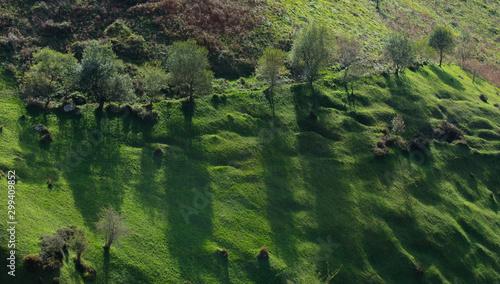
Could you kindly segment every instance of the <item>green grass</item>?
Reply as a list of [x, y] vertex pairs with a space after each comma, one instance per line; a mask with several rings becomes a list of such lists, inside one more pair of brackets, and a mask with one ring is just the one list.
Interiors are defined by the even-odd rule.
[[[355, 84], [356, 111], [343, 109], [344, 89], [326, 86], [338, 76], [330, 72], [316, 84], [321, 96], [317, 122], [309, 120], [310, 93], [305, 86], [298, 84], [283, 86], [276, 99], [276, 118], [261, 92], [264, 87], [254, 79], [247, 79], [246, 88], [235, 82], [220, 90], [228, 99], [215, 105], [209, 98], [199, 98], [192, 116], [184, 111], [176, 100], [155, 104], [161, 115], [156, 125], [141, 122], [131, 116], [107, 113], [101, 117], [94, 114], [95, 106], [84, 107], [82, 119], [64, 114], [46, 114], [26, 110], [18, 98], [12, 81], [2, 81], [0, 123], [5, 126], [0, 136], [0, 170], [15, 169], [19, 179], [16, 197], [18, 256], [38, 253], [38, 240], [41, 235], [53, 233], [58, 227], [73, 225], [83, 228], [90, 239], [91, 248], [82, 258], [97, 269], [99, 283], [279, 283], [298, 274], [313, 279], [320, 271], [324, 277], [327, 269], [341, 269], [334, 282], [341, 283], [496, 283], [500, 277], [498, 191], [500, 109], [492, 105], [500, 102], [499, 90], [483, 81], [472, 84], [470, 76], [455, 66], [425, 66], [414, 72], [408, 70], [400, 77], [374, 75]], [[394, 148], [386, 159], [376, 159], [370, 150], [396, 113], [401, 113], [406, 123], [404, 137], [411, 138], [418, 132], [426, 133], [444, 119], [453, 120], [464, 132], [470, 146], [435, 141], [426, 155], [404, 154]], [[105, 255], [102, 248], [103, 242], [94, 226], [100, 208], [109, 204], [122, 213], [133, 232]], [[64, 283], [84, 283], [70, 261], [64, 264], [59, 276]], [[39, 133], [34, 130], [36, 124], [44, 124], [53, 133], [54, 141], [50, 146], [39, 145]], [[18, 261], [18, 276], [7, 283], [34, 283], [37, 278], [24, 270]], [[256, 257], [261, 246], [267, 246], [272, 254], [269, 262], [259, 262]], [[215, 256], [217, 248], [229, 249], [229, 259], [226, 263]], [[422, 280], [416, 275], [414, 268], [419, 262], [427, 269]], [[165, 151], [163, 157], [153, 156], [153, 150], [159, 146]], [[48, 189], [46, 182], [49, 177], [54, 178], [54, 186]], [[1, 239], [2, 256], [6, 254], [4, 234]], [[489, 99], [487, 105], [478, 98], [485, 93]], [[188, 224], [182, 212], [191, 212]], [[0, 197], [1, 204], [6, 204], [6, 194]], [[488, 194], [488, 189], [496, 193], [494, 200]], [[2, 209], [0, 219], [6, 220], [6, 212]], [[6, 188], [7, 182], [2, 178], [0, 186]], [[25, 122], [18, 118], [23, 114], [27, 115]], [[2, 80], [12, 76], [3, 72]], [[4, 233], [5, 225], [2, 221], [0, 228]], [[54, 275], [44, 277], [47, 283]], [[1, 280], [6, 277], [2, 267]]]

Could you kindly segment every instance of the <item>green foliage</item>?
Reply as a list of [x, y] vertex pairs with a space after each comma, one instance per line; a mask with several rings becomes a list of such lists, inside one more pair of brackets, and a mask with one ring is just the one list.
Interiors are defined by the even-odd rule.
[[79, 86], [83, 92], [86, 92], [91, 100], [99, 103], [99, 109], [102, 110], [104, 103], [109, 101], [128, 102], [135, 98], [132, 80], [128, 74], [120, 74], [123, 70], [123, 66], [117, 59], [116, 55], [111, 48], [110, 44], [103, 44], [97, 41], [91, 41], [85, 48], [83, 52], [83, 56], [79, 73]]
[[139, 69], [138, 79], [144, 90], [145, 97], [149, 100], [152, 105], [154, 100], [159, 98], [162, 94], [162, 89], [166, 88], [168, 83], [168, 77], [165, 71], [158, 65], [147, 64]]
[[334, 53], [333, 37], [331, 32], [328, 27], [322, 24], [313, 23], [302, 29], [294, 41], [291, 53], [291, 62], [293, 66], [302, 72], [305, 78], [311, 85], [318, 79], [320, 72], [330, 65], [332, 61]]
[[397, 75], [400, 71], [404, 72], [405, 69], [413, 62], [415, 55], [413, 44], [410, 39], [406, 36], [401, 34], [392, 34], [386, 39], [385, 50], [386, 57], [393, 63]]
[[74, 82], [74, 77], [77, 66], [77, 61], [71, 54], [63, 54], [47, 47], [36, 52], [33, 56], [34, 65], [32, 65], [30, 69], [25, 75], [23, 81], [23, 95], [27, 97], [39, 98], [46, 101], [46, 106], [58, 91], [69, 91]]
[[81, 229], [76, 228], [70, 241], [70, 245], [72, 249], [76, 252], [77, 256], [77, 260], [78, 262], [82, 261], [80, 260], [82, 253], [86, 251], [87, 250], [89, 246], [89, 242], [85, 235], [85, 232]]
[[429, 37], [429, 45], [433, 48], [439, 53], [440, 59], [439, 66], [441, 66], [444, 53], [452, 51], [454, 46], [454, 41], [453, 34], [451, 30], [445, 27], [441, 26], [436, 26], [433, 30]]
[[169, 79], [171, 84], [183, 88], [189, 97], [193, 98], [193, 95], [206, 95], [211, 93], [211, 83], [214, 78], [213, 72], [209, 71], [210, 65], [208, 59], [208, 52], [206, 48], [197, 45], [194, 39], [182, 42], [176, 42], [171, 46], [167, 64], [169, 71]]
[[263, 56], [259, 59], [256, 74], [260, 77], [266, 81], [269, 86], [271, 93], [272, 97], [274, 93], [274, 88], [278, 83], [281, 77], [287, 73], [287, 70], [285, 66], [286, 54], [285, 52], [281, 50], [268, 47], [264, 51]]

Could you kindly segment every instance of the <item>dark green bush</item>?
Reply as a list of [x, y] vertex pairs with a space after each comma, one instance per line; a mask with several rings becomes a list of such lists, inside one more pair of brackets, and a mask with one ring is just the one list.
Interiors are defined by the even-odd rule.
[[23, 262], [23, 266], [29, 271], [35, 273], [41, 271], [43, 268], [43, 263], [41, 258], [37, 255], [28, 255], [24, 258]]

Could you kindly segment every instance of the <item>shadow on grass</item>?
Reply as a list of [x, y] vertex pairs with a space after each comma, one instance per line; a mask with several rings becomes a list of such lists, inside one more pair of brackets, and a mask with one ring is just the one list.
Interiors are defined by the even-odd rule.
[[460, 91], [464, 91], [465, 89], [459, 80], [458, 79], [460, 78], [455, 78], [449, 74], [437, 65], [430, 65], [429, 68], [432, 72], [434, 72], [443, 83], [455, 89]]

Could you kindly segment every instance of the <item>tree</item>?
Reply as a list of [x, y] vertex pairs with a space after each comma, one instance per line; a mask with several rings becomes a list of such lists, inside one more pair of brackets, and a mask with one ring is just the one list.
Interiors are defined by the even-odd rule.
[[440, 59], [439, 66], [441, 67], [443, 57], [444, 53], [452, 50], [454, 45], [454, 41], [452, 33], [448, 28], [440, 26], [436, 26], [432, 32], [429, 37], [429, 45], [433, 48], [439, 53]]
[[344, 69], [343, 80], [346, 88], [347, 88], [347, 84], [349, 73], [350, 67], [356, 62], [360, 59], [361, 47], [360, 43], [354, 38], [349, 37], [345, 36], [341, 36], [337, 41], [338, 53], [338, 60], [341, 65]]
[[460, 64], [463, 66], [465, 62], [472, 58], [473, 57], [477, 54], [477, 50], [476, 45], [470, 38], [470, 37], [466, 35], [462, 38], [461, 42], [457, 45], [455, 52], [456, 55], [460, 61]]
[[111, 48], [111, 44], [102, 44], [95, 40], [90, 42], [88, 46], [85, 47], [81, 64], [79, 71], [79, 87], [88, 94], [90, 99], [99, 103], [98, 110], [102, 111], [105, 102], [112, 101], [125, 102], [133, 100], [135, 98], [132, 81], [129, 75], [125, 74], [120, 74], [123, 70], [123, 66], [117, 59], [116, 55]]
[[143, 88], [144, 89], [145, 97], [150, 102], [150, 108], [152, 108], [154, 100], [155, 100], [162, 95], [161, 90], [165, 88], [167, 84], [168, 77], [165, 71], [158, 65], [148, 64], [139, 69], [139, 76], [138, 74], [139, 81]]
[[49, 105], [50, 101], [59, 90], [68, 89], [72, 85], [74, 78], [74, 74], [77, 68], [77, 61], [71, 54], [65, 54], [52, 50], [49, 48], [45, 48], [36, 52], [33, 56], [34, 64], [26, 74], [25, 74], [23, 87], [24, 95], [43, 99], [46, 103], [46, 107]]
[[380, 9], [379, 4], [380, 0], [375, 0], [376, 2], [376, 8], [378, 12]]
[[319, 72], [329, 66], [333, 57], [333, 42], [331, 33], [326, 26], [313, 23], [307, 27], [303, 28], [295, 40], [291, 52], [291, 62], [294, 67], [302, 71], [312, 90], [313, 88], [313, 83], [319, 78]]
[[208, 52], [206, 48], [197, 45], [194, 39], [182, 42], [175, 42], [170, 50], [170, 54], [167, 61], [167, 65], [170, 72], [169, 80], [171, 84], [184, 88], [191, 100], [193, 100], [195, 94], [202, 95], [211, 93], [211, 83], [214, 78], [213, 72], [209, 71], [210, 65], [208, 59]]
[[85, 233], [82, 229], [75, 229], [73, 236], [70, 242], [71, 248], [76, 252], [77, 256], [77, 262], [81, 264], [81, 257], [82, 253], [88, 249], [89, 245], [88, 239], [86, 238]]
[[277, 49], [270, 48], [266, 48], [262, 56], [259, 60], [256, 72], [258, 76], [263, 78], [269, 85], [269, 98], [274, 111], [274, 89], [277, 84], [282, 77], [288, 72], [285, 66], [286, 54], [284, 51]]
[[385, 47], [385, 53], [387, 57], [393, 64], [396, 71], [397, 76], [401, 70], [402, 73], [413, 61], [415, 57], [415, 52], [412, 43], [409, 38], [404, 35], [400, 34], [394, 34], [389, 36], [386, 40]]
[[123, 214], [119, 214], [115, 212], [114, 208], [110, 206], [107, 208], [103, 208], [99, 214], [99, 221], [95, 224], [98, 230], [104, 235], [106, 243], [103, 247], [107, 250], [109, 250], [113, 242], [117, 242], [115, 241], [129, 232], [126, 224], [123, 219]]

